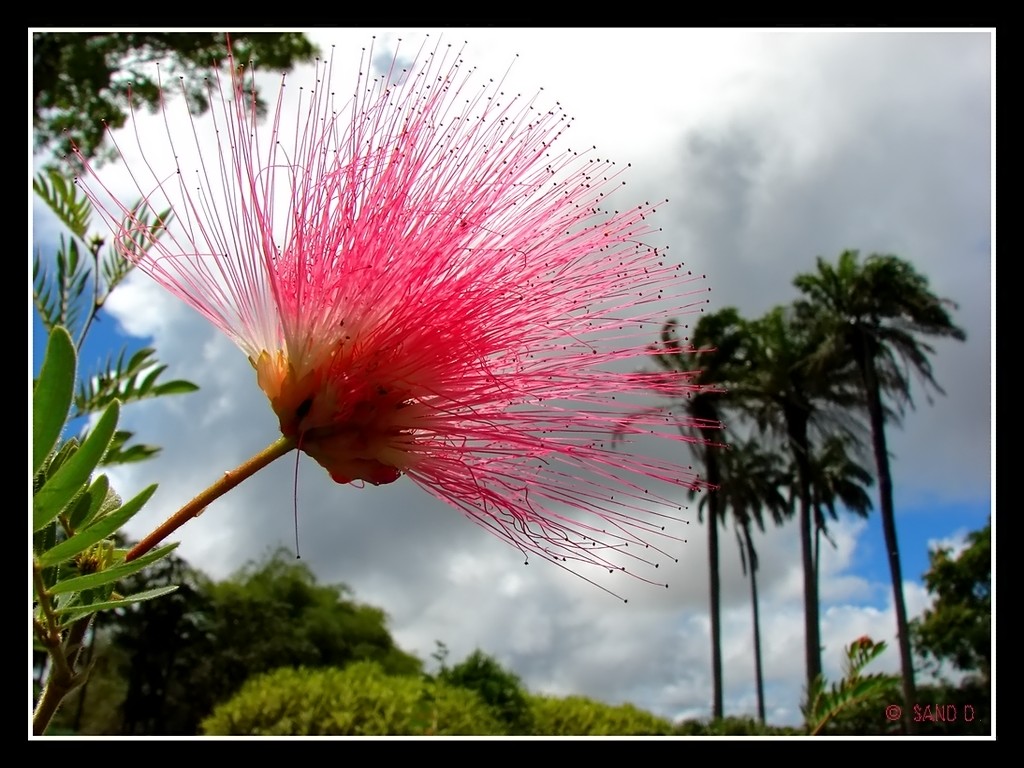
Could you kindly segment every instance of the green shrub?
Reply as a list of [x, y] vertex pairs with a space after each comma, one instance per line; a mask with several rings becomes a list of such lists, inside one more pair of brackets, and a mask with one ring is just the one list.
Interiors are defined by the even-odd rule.
[[251, 679], [230, 699], [217, 707], [203, 722], [203, 731], [210, 735], [479, 735], [503, 733], [502, 728], [475, 692], [417, 678], [387, 675], [375, 662], [358, 662], [343, 668], [299, 669], [283, 668]]
[[474, 691], [491, 710], [510, 735], [532, 734], [530, 702], [518, 676], [502, 667], [495, 659], [477, 649], [462, 662], [449, 669], [445, 668], [437, 675], [440, 681], [449, 685]]
[[752, 718], [746, 717], [727, 717], [716, 720], [687, 720], [676, 725], [672, 732], [676, 735], [689, 736], [749, 736], [786, 735], [807, 735], [803, 729], [765, 725]]
[[614, 706], [578, 696], [562, 698], [530, 696], [534, 735], [667, 735], [672, 733], [672, 726], [670, 722], [629, 704]]

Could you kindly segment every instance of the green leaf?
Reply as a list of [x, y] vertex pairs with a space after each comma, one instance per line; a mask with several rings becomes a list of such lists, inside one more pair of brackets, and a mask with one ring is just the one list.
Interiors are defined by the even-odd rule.
[[134, 433], [118, 431], [102, 462], [106, 466], [135, 462], [147, 459], [159, 453], [160, 447], [143, 444], [138, 444], [125, 447], [125, 443], [132, 437]]
[[94, 481], [87, 491], [76, 500], [72, 509], [68, 516], [69, 529], [73, 532], [87, 525], [105, 509], [109, 509], [120, 505], [120, 499], [110, 487], [106, 475], [100, 475]]
[[132, 236], [124, 238], [119, 248], [112, 244], [101, 264], [101, 271], [106, 281], [106, 294], [103, 301], [134, 267], [134, 263], [122, 257], [121, 250], [136, 253], [140, 258], [147, 253], [166, 232], [166, 227], [172, 217], [171, 208], [155, 214], [141, 199], [133, 208], [129, 215], [130, 223], [124, 228], [133, 232]]
[[53, 292], [49, 284], [47, 273], [41, 258], [41, 252], [37, 247], [33, 260], [33, 294], [34, 302], [42, 323], [47, 332], [51, 332], [59, 324], [59, 314], [57, 310]]
[[[112, 583], [100, 587], [67, 593], [60, 597], [52, 598], [54, 612], [59, 613], [61, 608], [66, 612], [72, 609], [86, 607], [99, 603], [108, 601], [114, 597], [114, 591]], [[58, 584], [66, 577], [65, 574], [62, 579], [58, 579]], [[77, 578], [76, 574], [70, 578]]]
[[33, 263], [33, 292], [34, 302], [43, 324], [48, 331], [57, 326], [63, 326], [71, 333], [77, 327], [86, 305], [93, 302], [82, 300], [93, 273], [80, 256], [78, 244], [75, 240], [68, 241], [62, 233], [58, 249], [53, 260], [44, 261], [37, 247]]
[[166, 370], [167, 366], [165, 365], [160, 365], [151, 370], [138, 387], [140, 394], [147, 394], [154, 384], [157, 378]]
[[83, 551], [93, 544], [111, 535], [138, 512], [155, 491], [157, 485], [151, 485], [115, 511], [99, 519], [91, 525], [39, 556], [39, 564], [44, 567], [65, 561]]
[[177, 547], [180, 543], [176, 542], [155, 550], [129, 563], [113, 567], [91, 574], [70, 578], [59, 582], [48, 590], [50, 594], [58, 594], [95, 588], [106, 584], [115, 582], [138, 571], [161, 558]]
[[33, 518], [34, 530], [37, 530], [58, 515], [81, 489], [102, 458], [113, 436], [119, 414], [119, 405], [115, 399], [102, 415], [91, 434], [79, 448], [42, 487], [33, 497]]
[[33, 393], [33, 474], [37, 473], [59, 439], [69, 412], [75, 384], [76, 360], [75, 348], [67, 330], [57, 326], [50, 335], [45, 355]]
[[91, 214], [91, 206], [85, 194], [80, 192], [78, 187], [57, 170], [50, 169], [40, 173], [33, 179], [33, 188], [36, 193], [56, 215], [63, 224], [81, 239], [85, 238]]
[[34, 492], [38, 492], [44, 484], [54, 477], [60, 469], [77, 451], [80, 446], [79, 440], [75, 437], [72, 437], [63, 442], [58, 449], [44, 463], [44, 468], [39, 486]]
[[112, 356], [108, 358], [103, 369], [96, 374], [80, 381], [75, 401], [77, 415], [100, 410], [114, 398], [124, 404], [150, 397], [195, 391], [198, 387], [190, 382], [177, 380], [160, 384], [157, 379], [166, 369], [165, 365], [158, 364], [155, 358], [155, 351], [151, 348], [144, 348], [137, 351], [126, 361], [127, 349], [122, 349], [116, 360]]
[[170, 593], [178, 589], [178, 585], [172, 585], [152, 589], [119, 599], [90, 604], [86, 606], [74, 605], [56, 609], [55, 613], [64, 615], [63, 619], [65, 625], [74, 622], [87, 615], [102, 610], [122, 607], [127, 605], [157, 598]]
[[[33, 534], [33, 551], [46, 551], [56, 545], [58, 524], [54, 521], [44, 527]], [[45, 587], [52, 586], [58, 579], [57, 568], [53, 567], [43, 568], [41, 572], [42, 581]]]
[[[82, 520], [90, 515], [90, 509], [94, 505], [97, 510], [107, 489], [103, 489], [102, 495], [96, 493], [97, 489], [95, 482], [83, 492], [77, 495], [66, 509], [66, 524], [72, 532], [81, 526]], [[101, 479], [105, 476], [100, 475]]]
[[127, 368], [131, 371], [136, 371], [150, 363], [150, 359], [155, 353], [155, 349], [151, 348], [142, 348], [135, 353], [130, 359]]
[[198, 391], [199, 387], [195, 384], [186, 380], [176, 380], [159, 385], [153, 390], [153, 394], [159, 396], [173, 394], [184, 394]]

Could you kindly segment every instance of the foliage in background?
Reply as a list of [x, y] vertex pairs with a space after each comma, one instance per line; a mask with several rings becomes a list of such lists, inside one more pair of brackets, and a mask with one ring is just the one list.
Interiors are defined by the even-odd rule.
[[388, 675], [377, 663], [359, 662], [342, 669], [282, 669], [250, 679], [232, 699], [218, 706], [203, 723], [203, 732], [209, 735], [302, 735], [306, 736], [463, 735], [503, 734], [503, 728], [480, 698], [472, 691], [419, 677]]
[[644, 735], [670, 735], [673, 727], [671, 722], [640, 709], [631, 704], [611, 705], [581, 696], [557, 697], [530, 695], [530, 701], [534, 735], [555, 736]]
[[[516, 676], [479, 649], [450, 667], [443, 642], [433, 655], [441, 667], [433, 680], [423, 676], [419, 660], [395, 648], [379, 609], [349, 601], [345, 588], [317, 585], [310, 571], [281, 549], [249, 565], [224, 582], [212, 582], [172, 554], [126, 582], [141, 587], [177, 582], [182, 588], [163, 599], [119, 608], [103, 628], [96, 656], [100, 663], [81, 694], [88, 694], [84, 709], [74, 693], [55, 723], [77, 733], [184, 735], [199, 733], [204, 718], [211, 733], [319, 733], [391, 730], [386, 733], [485, 733], [497, 735], [632, 735], [751, 736], [807, 734], [805, 729], [769, 726], [745, 717], [673, 723], [630, 705], [615, 706], [578, 696], [564, 698], [530, 695]], [[903, 723], [886, 717], [886, 706], [903, 703], [892, 675], [887, 685], [859, 687], [865, 677], [859, 672], [820, 694], [819, 711], [829, 716], [821, 732], [830, 735], [904, 735]], [[990, 730], [987, 693], [973, 680], [959, 686], [922, 687], [919, 693], [921, 732], [927, 735], [982, 735]], [[865, 666], [884, 644], [868, 647], [863, 639], [853, 644], [853, 662]], [[961, 715], [959, 721], [936, 720], [938, 707], [954, 704]], [[319, 704], [300, 688], [308, 683], [327, 697]], [[373, 671], [338, 676], [353, 665], [372, 665]], [[250, 689], [247, 685], [260, 672], [277, 670]], [[360, 658], [336, 650], [340, 647], [363, 650]], [[355, 681], [370, 688], [366, 696], [353, 690]]]
[[[145, 107], [154, 112], [162, 99], [184, 92], [193, 115], [200, 115], [209, 108], [208, 88], [210, 67], [217, 68], [229, 56], [224, 32], [137, 32], [120, 30], [112, 33], [38, 32], [33, 35], [33, 119], [35, 151], [69, 158], [72, 140], [86, 157], [98, 160], [110, 159], [110, 147], [104, 147], [105, 125], [112, 129], [124, 127], [129, 110]], [[289, 70], [299, 63], [311, 61], [319, 51], [302, 33], [229, 33], [234, 60], [247, 64], [255, 59], [260, 72], [276, 73]], [[257, 109], [263, 113], [266, 107], [257, 95]], [[159, 76], [154, 64], [160, 62]]]
[[318, 585], [311, 571], [286, 550], [278, 550], [250, 563], [229, 578], [216, 583], [173, 556], [139, 577], [151, 583], [179, 583], [182, 587], [170, 597], [121, 611], [103, 636], [101, 653], [117, 660], [102, 671], [101, 689], [118, 692], [114, 698], [102, 701], [90, 696], [90, 706], [110, 711], [91, 719], [97, 729], [84, 732], [133, 735], [194, 735], [215, 705], [231, 697], [251, 677], [280, 667], [341, 668], [358, 661], [374, 661], [388, 674], [421, 676], [421, 661], [397, 647], [386, 626], [386, 615], [378, 608], [354, 601], [344, 585]]
[[[421, 677], [388, 676], [378, 665], [362, 662], [341, 669], [281, 669], [250, 680], [233, 698], [218, 707], [202, 724], [205, 734], [216, 735], [508, 735], [505, 724], [475, 691], [452, 685], [439, 679], [431, 681]], [[529, 717], [533, 724], [529, 732], [534, 735], [671, 735], [673, 724], [631, 705], [613, 706], [578, 696], [559, 698], [528, 695]]]
[[350, 588], [344, 585], [319, 585], [308, 566], [295, 560], [294, 554], [282, 548], [246, 565], [231, 578], [208, 586], [212, 608], [208, 628], [222, 649], [205, 687], [234, 692], [249, 675], [282, 666], [298, 667], [341, 666], [353, 661], [375, 661], [389, 674], [420, 674], [422, 665], [421, 661], [398, 648], [386, 627], [387, 617], [382, 609], [354, 601]]
[[[807, 701], [802, 708], [809, 734], [813, 736], [828, 733], [827, 728], [831, 721], [844, 711], [874, 697], [885, 695], [894, 701], [899, 695], [899, 678], [893, 675], [878, 673], [867, 675], [862, 674], [862, 670], [886, 649], [885, 641], [875, 643], [870, 637], [864, 636], [852, 642], [846, 649], [843, 679], [826, 689], [826, 682], [823, 675], [819, 675], [814, 681], [808, 693]], [[885, 717], [884, 708], [874, 714], [880, 718]]]
[[510, 734], [528, 734], [533, 731], [532, 714], [527, 694], [518, 676], [502, 667], [494, 658], [477, 649], [461, 662], [450, 668], [443, 668], [436, 678], [442, 683], [475, 691], [481, 699], [492, 711], [495, 717], [505, 725], [505, 730]]
[[969, 534], [967, 547], [955, 558], [947, 548], [930, 553], [930, 568], [924, 575], [926, 587], [935, 598], [933, 605], [911, 624], [916, 649], [937, 668], [940, 662], [949, 661], [959, 670], [978, 674], [985, 686], [989, 685], [992, 652], [991, 641], [991, 522], [983, 528]]
[[672, 735], [687, 736], [767, 736], [780, 735], [785, 736], [806, 735], [802, 729], [767, 725], [753, 718], [745, 717], [727, 717], [720, 719], [702, 720], [698, 719], [682, 721], [673, 728]]

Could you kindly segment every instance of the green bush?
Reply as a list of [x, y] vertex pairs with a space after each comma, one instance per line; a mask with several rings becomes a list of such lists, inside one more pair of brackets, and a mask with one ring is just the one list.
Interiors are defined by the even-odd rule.
[[533, 730], [534, 735], [568, 736], [573, 735], [668, 735], [672, 733], [672, 726], [670, 722], [629, 704], [614, 706], [578, 696], [562, 698], [530, 696]]
[[689, 736], [758, 736], [781, 735], [807, 735], [804, 730], [796, 728], [774, 726], [763, 724], [753, 718], [745, 717], [727, 717], [717, 720], [687, 720], [676, 725], [672, 732], [676, 735]]
[[530, 702], [518, 676], [505, 669], [493, 658], [477, 649], [462, 662], [449, 669], [443, 668], [437, 679], [448, 685], [475, 691], [511, 735], [532, 734]]
[[358, 662], [343, 668], [299, 669], [283, 668], [251, 679], [230, 699], [217, 707], [201, 725], [207, 735], [482, 735], [503, 733], [502, 727], [474, 692], [419, 678], [387, 675], [380, 666], [371, 662]]

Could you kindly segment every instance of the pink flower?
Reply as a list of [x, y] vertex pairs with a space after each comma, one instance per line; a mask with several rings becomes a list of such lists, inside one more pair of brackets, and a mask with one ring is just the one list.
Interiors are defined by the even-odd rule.
[[[388, 483], [407, 477], [523, 551], [564, 564], [574, 560], [621, 571], [624, 556], [657, 566], [647, 550], [655, 537], [677, 538], [664, 524], [675, 518], [685, 489], [700, 483], [686, 465], [680, 416], [636, 407], [659, 395], [679, 396], [695, 388], [685, 374], [636, 375], [664, 318], [692, 311], [706, 302], [699, 280], [644, 240], [659, 232], [650, 223], [654, 205], [633, 203], [620, 191], [622, 169], [592, 150], [562, 148], [570, 121], [559, 107], [503, 92], [501, 82], [478, 87], [450, 46], [419, 52], [416, 67], [399, 70], [397, 55], [386, 77], [359, 75], [352, 100], [336, 97], [331, 64], [321, 64], [315, 89], [301, 92], [298, 127], [285, 131], [284, 80], [268, 124], [258, 124], [242, 93], [244, 76], [233, 74], [228, 88], [218, 77], [209, 88], [216, 138], [168, 129], [152, 139], [171, 142], [160, 155], [136, 128], [142, 159], [128, 169], [150, 209], [172, 208], [173, 218], [157, 240], [124, 204], [115, 203], [92, 168], [79, 182], [110, 223], [126, 258], [221, 329], [247, 354], [285, 434], [340, 482]], [[622, 211], [607, 210], [613, 192], [622, 197]]]

